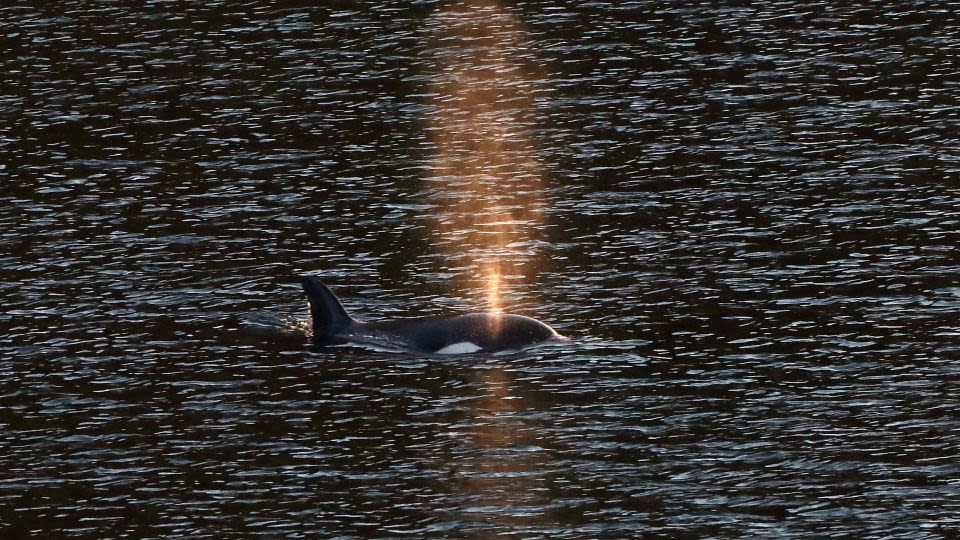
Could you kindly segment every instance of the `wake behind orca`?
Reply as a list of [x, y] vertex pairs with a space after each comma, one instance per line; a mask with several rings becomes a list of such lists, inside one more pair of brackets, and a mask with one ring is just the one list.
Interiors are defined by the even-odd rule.
[[491, 312], [466, 314], [452, 317], [408, 319], [377, 322], [362, 322], [351, 317], [337, 298], [327, 286], [314, 276], [302, 277], [302, 285], [308, 299], [312, 319], [313, 339], [320, 344], [340, 344], [345, 343], [385, 347], [419, 352], [443, 354], [456, 354], [517, 349], [542, 342], [567, 340], [547, 324], [525, 316]]

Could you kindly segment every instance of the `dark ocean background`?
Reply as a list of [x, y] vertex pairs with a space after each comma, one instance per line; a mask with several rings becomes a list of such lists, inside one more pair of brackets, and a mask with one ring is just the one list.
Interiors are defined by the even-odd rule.
[[[794, 1], [239, 2], [233, 1], [12, 2], [0, 11], [0, 538], [759, 538], [956, 538], [960, 531], [960, 20], [951, 2]], [[487, 309], [491, 268], [500, 268], [497, 297], [505, 310], [543, 319], [574, 340], [568, 344], [503, 353], [445, 357], [311, 345], [298, 275], [321, 275], [357, 317], [373, 320]]]

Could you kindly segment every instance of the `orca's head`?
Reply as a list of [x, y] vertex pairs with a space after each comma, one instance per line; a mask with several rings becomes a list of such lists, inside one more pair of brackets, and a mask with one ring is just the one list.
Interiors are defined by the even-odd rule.
[[550, 326], [538, 320], [526, 316], [507, 314], [491, 314], [490, 328], [492, 332], [490, 349], [517, 349], [543, 342], [568, 339], [558, 333]]

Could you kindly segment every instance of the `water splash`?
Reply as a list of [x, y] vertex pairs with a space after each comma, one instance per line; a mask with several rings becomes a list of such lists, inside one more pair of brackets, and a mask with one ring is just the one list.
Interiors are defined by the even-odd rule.
[[528, 246], [541, 234], [544, 204], [543, 168], [533, 134], [536, 101], [541, 92], [532, 44], [526, 30], [515, 14], [498, 2], [487, 0], [466, 0], [437, 13], [428, 23], [433, 40], [430, 74], [431, 115], [426, 129], [434, 150], [428, 182], [437, 211], [438, 246], [445, 252], [448, 261], [468, 270], [457, 285], [460, 290], [480, 291], [488, 309], [501, 312], [509, 283], [525, 283], [539, 264]]

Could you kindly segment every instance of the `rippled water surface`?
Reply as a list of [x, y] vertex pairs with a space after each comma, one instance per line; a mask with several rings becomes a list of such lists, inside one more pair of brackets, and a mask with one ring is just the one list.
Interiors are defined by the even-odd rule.
[[[0, 513], [1, 538], [221, 537], [857, 537], [952, 538], [960, 534], [960, 108], [960, 20], [950, 2], [563, 2], [155, 2], [18, 2], [0, 7]], [[310, 345], [298, 275], [322, 275], [356, 316], [372, 320], [499, 308], [547, 320], [573, 342], [509, 353], [441, 357]]]

